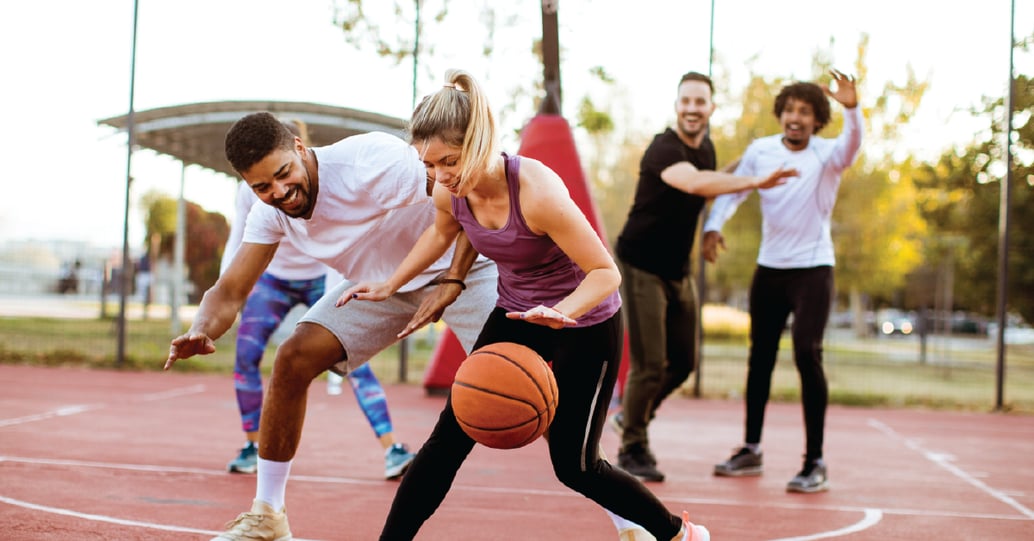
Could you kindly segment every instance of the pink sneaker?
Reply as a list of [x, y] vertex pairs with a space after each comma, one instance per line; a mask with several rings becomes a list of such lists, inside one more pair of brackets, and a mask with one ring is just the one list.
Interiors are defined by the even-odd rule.
[[710, 534], [707, 528], [701, 525], [696, 525], [689, 521], [688, 516], [688, 512], [683, 511], [683, 519], [684, 525], [682, 529], [676, 537], [671, 541], [710, 541]]

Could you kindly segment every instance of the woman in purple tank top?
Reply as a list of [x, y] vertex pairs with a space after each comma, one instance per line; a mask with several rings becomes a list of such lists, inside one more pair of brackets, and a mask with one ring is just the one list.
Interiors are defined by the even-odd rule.
[[[619, 292], [620, 274], [612, 257], [555, 172], [537, 160], [498, 152], [494, 119], [480, 86], [466, 71], [449, 70], [445, 87], [421, 101], [412, 115], [409, 134], [434, 185], [432, 196], [437, 210], [434, 225], [428, 228], [396, 271], [385, 283], [359, 283], [342, 294], [338, 306], [354, 300], [384, 300], [441, 256], [462, 232], [478, 252], [496, 262], [499, 273], [497, 306], [487, 320], [474, 347], [505, 341], [526, 345], [551, 362], [561, 399], [547, 437], [552, 467], [558, 480], [606, 508], [618, 523], [632, 521], [661, 541], [707, 541], [707, 530], [671, 513], [637, 478], [608, 463], [598, 452], [608, 403], [616, 381], [623, 342]], [[380, 538], [393, 541], [413, 539], [444, 499], [460, 466], [476, 443], [459, 427], [448, 400], [438, 422], [399, 486]]]

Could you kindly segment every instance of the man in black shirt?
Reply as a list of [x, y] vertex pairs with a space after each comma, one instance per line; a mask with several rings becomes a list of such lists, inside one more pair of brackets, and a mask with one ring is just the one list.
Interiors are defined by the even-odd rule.
[[630, 346], [630, 366], [625, 385], [622, 410], [612, 421], [621, 428], [622, 440], [618, 458], [622, 468], [646, 481], [663, 481], [664, 475], [656, 468], [656, 460], [649, 446], [647, 428], [657, 408], [664, 399], [681, 386], [695, 367], [697, 311], [695, 286], [689, 273], [689, 258], [700, 213], [708, 198], [725, 193], [776, 186], [796, 175], [796, 171], [780, 169], [765, 177], [744, 177], [716, 171], [716, 155], [708, 133], [710, 116], [714, 111], [713, 84], [709, 76], [690, 71], [681, 77], [675, 104], [676, 125], [656, 135], [643, 155], [634, 201], [616, 246], [617, 259], [623, 277], [621, 286]]

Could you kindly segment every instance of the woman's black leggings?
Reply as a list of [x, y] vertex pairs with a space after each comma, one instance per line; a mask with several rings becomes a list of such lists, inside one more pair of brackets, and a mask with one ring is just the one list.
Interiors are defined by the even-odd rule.
[[[671, 539], [681, 529], [681, 518], [671, 513], [639, 480], [607, 462], [599, 454], [599, 442], [605, 422], [608, 405], [616, 380], [623, 343], [623, 328], [620, 312], [608, 320], [589, 327], [556, 330], [518, 320], [506, 319], [504, 310], [497, 308], [490, 315], [474, 348], [491, 343], [507, 341], [523, 344], [533, 349], [552, 365], [558, 388], [558, 405], [548, 435], [548, 447], [553, 470], [559, 481], [616, 514], [641, 525], [659, 539]], [[476, 443], [457, 424], [451, 404], [448, 400], [434, 429], [401, 481], [380, 538], [384, 541], [413, 540], [421, 526], [435, 511], [444, 499], [459, 469]], [[505, 463], [506, 451], [495, 451], [501, 464]]]

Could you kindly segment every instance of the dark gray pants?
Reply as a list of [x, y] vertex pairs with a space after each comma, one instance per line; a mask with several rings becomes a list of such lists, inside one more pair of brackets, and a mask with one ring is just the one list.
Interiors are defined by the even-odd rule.
[[697, 320], [696, 290], [691, 275], [679, 280], [667, 280], [618, 260], [622, 277], [623, 308], [628, 327], [630, 365], [625, 384], [622, 402], [624, 428], [621, 450], [637, 444], [648, 447], [648, 425], [661, 403], [684, 383], [696, 366]]

